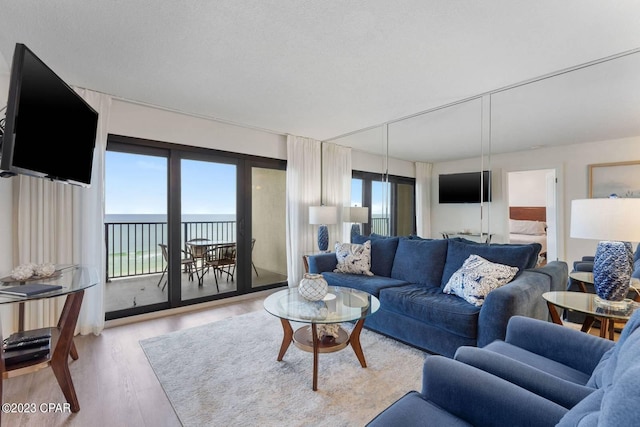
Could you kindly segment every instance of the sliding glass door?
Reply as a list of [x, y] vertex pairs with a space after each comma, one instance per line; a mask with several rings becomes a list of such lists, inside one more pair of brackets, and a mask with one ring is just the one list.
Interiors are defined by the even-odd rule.
[[181, 231], [182, 253], [192, 260], [183, 270], [186, 274], [181, 274], [181, 300], [202, 298], [213, 295], [237, 291], [237, 270], [236, 265], [237, 245], [243, 243], [237, 241], [237, 214], [236, 210], [237, 192], [236, 184], [238, 171], [236, 164], [200, 160], [182, 159], [180, 167], [181, 175]]
[[[114, 318], [229, 297], [286, 284], [285, 213], [285, 163], [277, 160], [254, 158], [242, 155], [118, 136], [110, 136], [107, 151], [107, 225], [105, 239], [108, 254], [106, 262], [109, 274], [107, 288], [107, 319]], [[126, 218], [121, 215], [134, 213], [145, 216], [137, 218]], [[123, 226], [113, 227], [117, 214]], [[127, 277], [126, 284], [119, 276]]]

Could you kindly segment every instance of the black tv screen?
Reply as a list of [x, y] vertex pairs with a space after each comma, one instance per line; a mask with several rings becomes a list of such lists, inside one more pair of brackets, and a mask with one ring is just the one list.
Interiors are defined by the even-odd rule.
[[482, 201], [487, 202], [491, 200], [490, 193], [491, 176], [490, 171], [484, 171], [483, 173], [477, 172], [460, 173], [452, 174], [439, 175], [439, 203], [480, 203], [482, 194]]
[[23, 44], [16, 44], [12, 65], [6, 115], [6, 126], [3, 138], [0, 162], [0, 169], [15, 174], [26, 174], [83, 186], [90, 186], [98, 116], [97, 112], [30, 50]]

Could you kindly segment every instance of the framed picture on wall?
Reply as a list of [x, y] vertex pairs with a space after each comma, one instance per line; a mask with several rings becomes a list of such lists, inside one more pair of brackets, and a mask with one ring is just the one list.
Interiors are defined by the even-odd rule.
[[627, 162], [593, 164], [588, 166], [589, 178], [589, 198], [605, 198], [613, 194], [623, 198], [640, 198], [640, 161], [629, 161]]

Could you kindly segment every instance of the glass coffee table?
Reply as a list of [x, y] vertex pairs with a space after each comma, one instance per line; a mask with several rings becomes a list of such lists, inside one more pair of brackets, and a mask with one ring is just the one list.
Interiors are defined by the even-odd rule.
[[554, 323], [562, 325], [563, 323], [555, 307], [558, 307], [588, 315], [582, 327], [582, 332], [588, 332], [595, 317], [601, 321], [600, 332], [600, 337], [607, 338], [612, 339], [614, 334], [614, 321], [624, 322], [628, 321], [633, 311], [640, 307], [640, 303], [629, 300], [627, 309], [619, 310], [613, 309], [597, 304], [595, 299], [597, 295], [590, 293], [577, 292], [567, 291], [553, 291], [545, 292], [542, 296], [546, 301], [551, 316]]
[[[366, 368], [366, 362], [360, 343], [360, 334], [366, 317], [376, 312], [379, 307], [379, 302], [376, 297], [365, 292], [345, 287], [329, 286], [327, 295], [320, 301], [308, 301], [300, 295], [297, 288], [291, 288], [279, 291], [267, 297], [264, 302], [265, 310], [276, 317], [280, 318], [284, 333], [283, 339], [277, 360], [281, 362], [292, 341], [301, 350], [313, 353], [313, 381], [312, 390], [317, 391], [318, 354], [338, 351], [350, 345], [363, 368]], [[342, 322], [357, 321], [350, 334], [340, 326]], [[308, 324], [293, 331], [290, 321]], [[327, 331], [326, 335], [318, 338], [318, 331]]]

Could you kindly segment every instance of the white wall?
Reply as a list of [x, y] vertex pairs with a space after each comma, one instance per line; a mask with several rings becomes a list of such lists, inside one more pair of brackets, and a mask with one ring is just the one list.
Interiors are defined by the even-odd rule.
[[542, 207], [546, 206], [546, 175], [549, 170], [544, 170], [521, 171], [508, 173], [508, 198], [509, 206], [526, 207]]
[[[490, 232], [496, 234], [495, 242], [506, 242], [508, 237], [508, 210], [503, 193], [503, 183], [508, 172], [515, 171], [541, 169], [556, 169], [558, 181], [558, 231], [562, 242], [559, 242], [558, 255], [559, 259], [571, 262], [583, 256], [595, 253], [596, 241], [569, 238], [570, 214], [570, 200], [588, 198], [588, 164], [640, 160], [640, 136], [637, 137], [540, 149], [520, 153], [498, 154], [491, 156], [491, 162], [493, 173], [493, 201], [485, 205], [484, 226], [491, 225]], [[433, 237], [439, 237], [439, 232], [446, 229], [477, 228], [480, 221], [480, 209], [478, 204], [467, 207], [462, 205], [438, 205], [438, 174], [479, 170], [479, 159], [444, 163], [434, 165], [432, 195], [432, 223]]]

